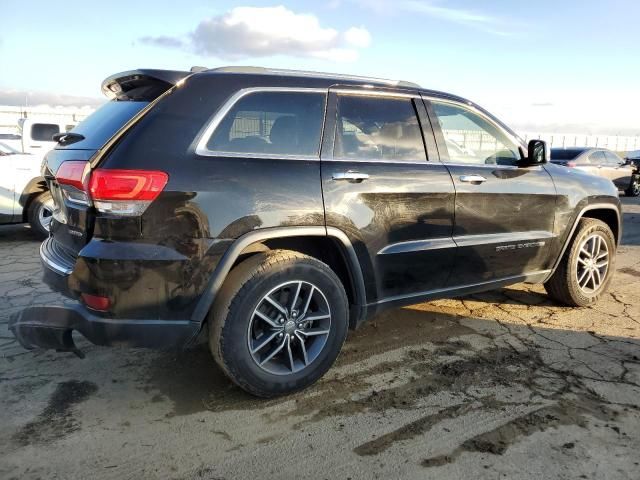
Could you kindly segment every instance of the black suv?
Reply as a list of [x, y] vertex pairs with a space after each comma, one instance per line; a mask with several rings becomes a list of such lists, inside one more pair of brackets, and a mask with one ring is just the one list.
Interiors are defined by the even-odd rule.
[[542, 282], [552, 297], [568, 305], [583, 306], [598, 300], [610, 283], [621, 230], [620, 203], [612, 181], [547, 163], [548, 150], [543, 141], [532, 141], [526, 147], [512, 131], [476, 104], [452, 95], [423, 89], [412, 83], [348, 76], [239, 67], [194, 72], [147, 70], [129, 71], [107, 78], [101, 88], [113, 99], [59, 141], [59, 145], [47, 155], [44, 175], [55, 200], [51, 233], [40, 249], [46, 283], [78, 300], [72, 305], [27, 308], [12, 319], [10, 327], [23, 346], [78, 352], [71, 336], [75, 329], [95, 344], [155, 347], [185, 347], [207, 338], [214, 357], [234, 383], [255, 395], [272, 396], [302, 389], [320, 378], [334, 362], [349, 330], [382, 310], [432, 299], [478, 292], [520, 282]]

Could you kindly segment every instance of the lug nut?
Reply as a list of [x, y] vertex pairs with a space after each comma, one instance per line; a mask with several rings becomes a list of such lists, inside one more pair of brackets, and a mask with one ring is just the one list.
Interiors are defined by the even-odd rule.
[[278, 338], [282, 338], [284, 334], [281, 332], [280, 334], [279, 332]]
[[283, 324], [284, 322], [284, 318], [282, 317], [280, 317], [278, 321], [279, 321], [280, 324]]

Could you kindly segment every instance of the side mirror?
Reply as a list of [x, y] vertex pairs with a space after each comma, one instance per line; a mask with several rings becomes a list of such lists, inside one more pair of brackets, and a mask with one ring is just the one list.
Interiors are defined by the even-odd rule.
[[541, 140], [530, 140], [528, 144], [528, 153], [527, 158], [523, 160], [524, 166], [539, 165], [547, 163], [550, 159], [550, 150], [546, 142]]

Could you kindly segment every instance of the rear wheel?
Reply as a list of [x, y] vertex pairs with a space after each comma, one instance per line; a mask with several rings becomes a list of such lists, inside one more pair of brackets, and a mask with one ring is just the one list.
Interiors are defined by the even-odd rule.
[[629, 186], [625, 192], [626, 196], [636, 197], [640, 195], [640, 175], [633, 175]]
[[615, 240], [611, 229], [603, 222], [596, 219], [585, 218], [580, 221], [576, 234], [553, 275], [545, 284], [545, 289], [551, 297], [565, 304], [572, 306], [587, 306], [597, 301], [602, 294], [606, 292], [614, 271], [616, 248]]
[[314, 258], [293, 251], [277, 250], [258, 254], [244, 261], [231, 272], [219, 294], [210, 316], [210, 347], [215, 359], [232, 381], [245, 390], [257, 396], [268, 397], [286, 394], [305, 388], [319, 379], [334, 363], [346, 338], [348, 322], [348, 305], [346, 293], [339, 279], [327, 265]]
[[52, 217], [54, 206], [53, 199], [50, 192], [47, 191], [40, 194], [30, 202], [27, 214], [28, 221], [33, 231], [39, 236], [43, 238], [49, 236], [49, 229]]

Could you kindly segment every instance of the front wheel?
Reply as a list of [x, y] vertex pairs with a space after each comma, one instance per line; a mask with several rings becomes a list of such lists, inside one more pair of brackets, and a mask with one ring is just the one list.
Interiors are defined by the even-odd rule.
[[625, 192], [626, 196], [635, 197], [639, 196], [640, 194], [640, 175], [633, 175], [629, 186]]
[[40, 194], [30, 202], [27, 214], [28, 221], [33, 231], [40, 237], [44, 238], [49, 235], [49, 229], [52, 217], [54, 207], [54, 203], [51, 192], [47, 191]]
[[348, 302], [344, 287], [334, 272], [323, 262], [297, 252], [282, 249], [254, 255], [237, 266], [230, 274], [220, 292], [210, 315], [210, 346], [213, 356], [231, 380], [249, 393], [263, 397], [269, 397], [291, 393], [309, 386], [320, 378], [334, 363], [346, 338], [348, 323]]
[[587, 306], [597, 301], [607, 289], [612, 277], [615, 265], [616, 243], [612, 232], [608, 225], [598, 219], [582, 218], [578, 226], [577, 231], [555, 272], [544, 286], [549, 295], [562, 303], [572, 306]]

